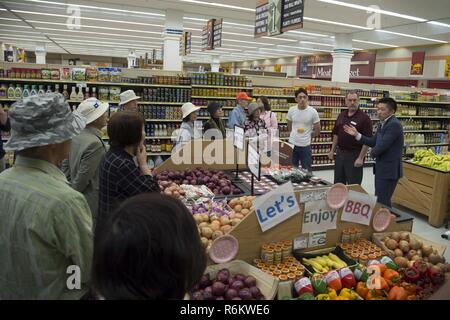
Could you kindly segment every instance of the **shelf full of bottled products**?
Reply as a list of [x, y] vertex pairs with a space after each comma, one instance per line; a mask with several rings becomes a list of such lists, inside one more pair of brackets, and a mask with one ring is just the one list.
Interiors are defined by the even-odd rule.
[[[50, 92], [61, 92], [73, 107], [86, 98], [93, 97], [116, 105], [120, 100], [119, 93], [132, 88], [141, 98], [138, 103], [140, 111], [148, 121], [146, 125], [147, 136], [156, 138], [150, 145], [161, 145], [161, 153], [168, 152], [167, 140], [157, 138], [170, 136], [172, 132], [178, 128], [181, 122], [180, 105], [189, 100], [202, 108], [199, 112], [199, 119], [203, 120], [209, 116], [206, 108], [209, 102], [215, 101], [222, 104], [226, 119], [235, 105], [235, 97], [238, 92], [245, 91], [255, 98], [262, 95], [267, 96], [274, 112], [276, 112], [279, 123], [280, 138], [287, 140], [290, 132], [287, 132], [286, 117], [288, 109], [295, 105], [294, 93], [296, 88], [254, 87], [252, 81], [244, 76], [227, 75], [220, 73], [193, 73], [186, 76], [157, 76], [132, 78], [122, 77], [120, 68], [62, 68], [56, 69], [35, 69], [12, 68], [8, 70], [0, 69], [0, 105], [8, 109], [13, 102], [34, 94], [40, 95]], [[438, 146], [447, 143], [450, 117], [450, 102], [446, 96], [429, 96], [407, 93], [391, 93], [399, 102], [397, 115], [404, 125], [405, 141], [410, 149], [429, 147], [433, 144]], [[349, 89], [311, 85], [305, 87], [308, 92], [310, 105], [317, 109], [322, 120], [322, 133], [320, 137], [313, 140], [313, 146], [331, 145], [331, 131], [334, 125], [334, 120], [345, 107], [345, 96]], [[356, 90], [361, 97], [360, 106], [375, 122], [376, 112], [374, 100], [387, 95], [385, 91], [373, 90]], [[156, 154], [160, 148], [155, 147], [149, 151]], [[326, 160], [317, 156], [320, 165]], [[322, 149], [318, 148], [316, 154], [323, 154]]]

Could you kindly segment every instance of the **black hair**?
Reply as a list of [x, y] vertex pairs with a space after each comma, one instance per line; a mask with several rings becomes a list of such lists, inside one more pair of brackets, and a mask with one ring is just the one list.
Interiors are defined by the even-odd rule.
[[386, 97], [378, 100], [378, 104], [382, 103], [387, 105], [388, 108], [395, 113], [397, 110], [397, 102], [392, 98]]
[[206, 268], [206, 254], [201, 242], [197, 226], [190, 212], [182, 202], [173, 198], [157, 193], [146, 193], [130, 198], [122, 203], [106, 222], [103, 228], [95, 236], [92, 282], [94, 292], [105, 299], [119, 300], [140, 299], [164, 300], [175, 299], [180, 300], [197, 284]]
[[297, 98], [300, 93], [302, 93], [306, 95], [308, 98], [308, 95], [307, 90], [303, 88], [300, 88], [296, 90], [295, 93], [295, 98]]
[[116, 147], [121, 147], [123, 148], [127, 146], [139, 144], [141, 142], [143, 133], [142, 133], [145, 122], [144, 118], [140, 113], [132, 111], [122, 111], [114, 114], [111, 118], [108, 123], [107, 130], [111, 146]]
[[264, 110], [267, 111], [271, 111], [271, 108], [268, 98], [264, 96], [260, 96], [259, 99], [260, 99], [264, 106]]

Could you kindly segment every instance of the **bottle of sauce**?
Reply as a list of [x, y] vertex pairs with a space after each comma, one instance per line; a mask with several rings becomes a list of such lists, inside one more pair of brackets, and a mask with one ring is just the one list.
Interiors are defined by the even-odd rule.
[[77, 100], [77, 95], [75, 86], [74, 88], [73, 86], [71, 92], [70, 96], [70, 100]]
[[15, 91], [15, 98], [18, 99], [22, 98], [22, 87], [19, 85], [17, 85]]
[[14, 99], [15, 97], [15, 86], [14, 88], [13, 84], [10, 84], [8, 89], [7, 92], [7, 97], [10, 99]]
[[32, 89], [30, 93], [30, 96], [33, 96], [38, 95], [38, 91], [37, 90], [36, 85], [32, 85]]
[[30, 94], [29, 85], [24, 85], [24, 89], [22, 93], [22, 98], [25, 98], [30, 96]]
[[51, 86], [52, 85], [47, 85], [47, 89], [46, 94], [52, 93]]
[[38, 95], [41, 96], [45, 95], [44, 85], [39, 85], [39, 88]]
[[66, 100], [69, 99], [69, 94], [67, 89], [67, 85], [65, 84], [64, 83], [63, 89], [63, 93], [62, 93]]
[[79, 101], [82, 101], [84, 99], [83, 88], [82, 89], [80, 86], [79, 91], [77, 95], [77, 98], [75, 98]]

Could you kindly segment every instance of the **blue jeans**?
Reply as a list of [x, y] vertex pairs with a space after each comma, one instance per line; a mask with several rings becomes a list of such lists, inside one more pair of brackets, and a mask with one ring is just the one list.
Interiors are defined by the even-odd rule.
[[298, 167], [300, 162], [303, 169], [307, 169], [310, 173], [312, 170], [312, 153], [311, 146], [302, 147], [296, 146], [294, 146], [293, 154], [292, 159], [292, 163], [294, 167]]

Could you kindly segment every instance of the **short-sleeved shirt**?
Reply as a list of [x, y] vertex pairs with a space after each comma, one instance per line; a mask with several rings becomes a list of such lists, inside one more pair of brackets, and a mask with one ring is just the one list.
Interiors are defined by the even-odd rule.
[[314, 124], [321, 122], [319, 116], [315, 109], [309, 106], [308, 106], [302, 111], [298, 106], [294, 106], [289, 109], [287, 116], [287, 120], [292, 121], [292, 130], [290, 136], [289, 142], [296, 146], [303, 147], [309, 146], [311, 143], [312, 133]]
[[[90, 209], [83, 195], [71, 188], [64, 174], [54, 165], [46, 161], [25, 157], [18, 155], [15, 166], [0, 174], [0, 299], [28, 299], [32, 300], [79, 299], [89, 291], [93, 246], [92, 221]], [[67, 285], [72, 274], [76, 279], [76, 273], [68, 273], [70, 266], [79, 266], [81, 288], [71, 290]]]
[[372, 122], [369, 117], [365, 112], [360, 109], [358, 109], [356, 113], [350, 117], [348, 115], [348, 110], [343, 111], [338, 117], [335, 123], [332, 133], [338, 136], [338, 148], [342, 150], [348, 151], [357, 150], [361, 150], [362, 146], [354, 137], [347, 134], [344, 130], [344, 125], [352, 125], [363, 135], [367, 137], [371, 137], [373, 132]]

